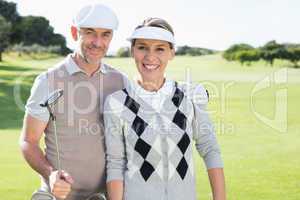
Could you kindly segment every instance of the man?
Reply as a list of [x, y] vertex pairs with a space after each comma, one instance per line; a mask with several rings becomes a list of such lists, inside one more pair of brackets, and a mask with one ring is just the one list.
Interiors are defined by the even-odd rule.
[[[97, 192], [104, 192], [105, 186], [105, 154], [103, 134], [103, 106], [106, 96], [113, 92], [123, 88], [125, 77], [120, 73], [102, 62], [102, 58], [105, 56], [113, 35], [113, 30], [117, 30], [118, 22], [117, 18], [112, 10], [105, 6], [100, 4], [95, 4], [82, 7], [74, 18], [71, 29], [72, 37], [77, 43], [77, 47], [73, 54], [68, 55], [65, 59], [54, 67], [39, 75], [34, 82], [31, 93], [26, 105], [26, 110], [22, 132], [20, 138], [20, 147], [25, 159], [32, 168], [41, 175], [42, 183], [41, 190], [52, 193], [56, 198], [71, 200], [82, 200]], [[48, 109], [39, 105], [56, 89], [63, 89], [63, 95], [53, 107], [53, 111], [56, 118], [56, 128], [53, 121], [49, 120], [50, 117]], [[44, 132], [45, 139], [45, 154], [39, 144]], [[55, 144], [55, 127], [57, 131], [59, 148], [57, 153]], [[61, 165], [63, 170], [58, 170], [57, 155], [59, 152]]]

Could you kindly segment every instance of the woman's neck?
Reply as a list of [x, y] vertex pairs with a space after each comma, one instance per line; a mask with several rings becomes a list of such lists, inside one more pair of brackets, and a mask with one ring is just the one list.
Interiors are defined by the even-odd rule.
[[164, 77], [162, 78], [157, 80], [153, 80], [149, 81], [150, 80], [143, 80], [142, 77], [139, 81], [138, 79], [138, 84], [144, 89], [147, 91], [154, 92], [158, 91], [163, 85], [165, 83], [165, 79]]

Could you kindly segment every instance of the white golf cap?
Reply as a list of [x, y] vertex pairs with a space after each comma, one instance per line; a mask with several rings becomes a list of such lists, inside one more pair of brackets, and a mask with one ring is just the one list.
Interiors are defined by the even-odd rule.
[[175, 39], [173, 35], [170, 31], [163, 29], [164, 28], [146, 26], [146, 27], [139, 28], [135, 30], [129, 38], [126, 39], [131, 42], [134, 39], [150, 39], [166, 41], [172, 43], [174, 46], [175, 44]]
[[73, 19], [73, 25], [77, 27], [88, 28], [102, 28], [116, 30], [118, 27], [118, 20], [116, 14], [108, 7], [102, 4], [90, 4], [83, 7], [78, 11]]

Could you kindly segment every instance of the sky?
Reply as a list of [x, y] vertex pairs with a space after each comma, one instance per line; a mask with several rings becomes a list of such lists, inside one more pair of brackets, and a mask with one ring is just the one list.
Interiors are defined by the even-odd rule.
[[112, 8], [116, 13], [119, 19], [120, 25], [115, 34], [109, 50], [111, 52], [116, 52], [120, 47], [129, 46], [129, 42], [126, 41], [135, 27], [148, 17], [159, 17], [167, 20], [172, 26], [175, 32], [176, 46], [188, 45], [191, 46], [223, 50], [236, 43], [247, 43], [256, 47], [260, 46], [271, 40], [275, 40], [280, 43], [289, 42], [300, 43], [300, 14], [299, 10], [300, 6], [300, 0], [146, 0], [100, 0], [8, 0], [16, 3], [19, 14], [23, 16], [27, 15], [44, 16], [50, 21], [50, 25], [54, 27], [54, 31], [65, 36], [69, 47], [74, 48], [75, 44], [72, 40], [70, 32], [72, 17], [77, 10], [88, 2], [100, 2]]

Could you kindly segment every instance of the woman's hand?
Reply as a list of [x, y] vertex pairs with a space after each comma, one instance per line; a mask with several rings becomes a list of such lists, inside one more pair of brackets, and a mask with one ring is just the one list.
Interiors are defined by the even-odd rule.
[[108, 200], [123, 200], [123, 180], [112, 180], [107, 183], [107, 190], [108, 196]]

